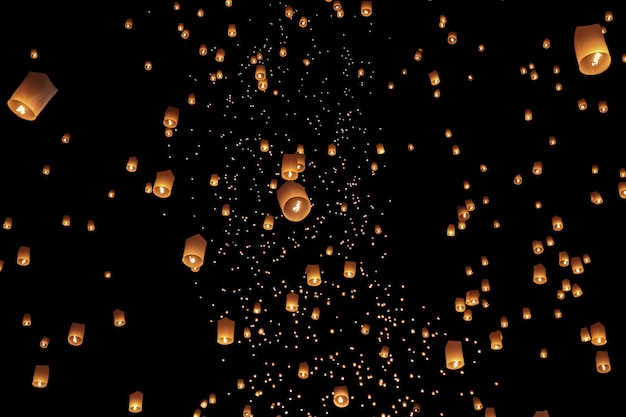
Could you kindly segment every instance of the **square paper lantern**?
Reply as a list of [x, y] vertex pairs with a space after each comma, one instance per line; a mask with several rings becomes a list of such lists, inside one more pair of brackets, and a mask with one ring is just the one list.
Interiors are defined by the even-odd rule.
[[22, 82], [14, 92], [7, 103], [10, 110], [19, 117], [25, 120], [34, 121], [58, 90], [52, 83], [47, 75], [43, 73], [30, 71], [26, 76]]

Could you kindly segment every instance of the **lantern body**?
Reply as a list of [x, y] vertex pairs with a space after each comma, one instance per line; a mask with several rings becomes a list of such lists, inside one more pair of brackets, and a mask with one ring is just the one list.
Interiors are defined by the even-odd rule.
[[174, 128], [177, 126], [179, 117], [179, 109], [175, 107], [171, 106], [168, 106], [165, 112], [163, 121], [163, 125], [168, 128]]
[[546, 269], [544, 265], [542, 264], [536, 264], [533, 268], [533, 282], [536, 284], [541, 285], [546, 283], [547, 281]]
[[131, 413], [138, 413], [142, 411], [143, 396], [143, 392], [137, 391], [129, 395], [129, 408], [128, 408]]
[[346, 260], [344, 263], [344, 267], [343, 274], [345, 278], [349, 278], [350, 279], [355, 277], [356, 275], [356, 261], [352, 261]]
[[446, 344], [445, 348], [446, 368], [449, 369], [454, 370], [462, 368], [464, 365], [464, 360], [462, 348], [462, 341], [450, 340]]
[[298, 165], [298, 158], [297, 154], [293, 153], [289, 153], [283, 155], [281, 167], [281, 177], [286, 180], [294, 180], [298, 178], [298, 173], [299, 171], [297, 167]]
[[309, 366], [307, 362], [300, 362], [298, 370], [298, 377], [302, 379], [304, 379], [308, 378], [309, 374]]
[[85, 330], [85, 324], [73, 322], [70, 327], [68, 335], [68, 343], [73, 346], [79, 346], [83, 343]]
[[44, 388], [47, 386], [49, 378], [49, 365], [36, 365], [33, 376], [32, 385], [37, 388]]
[[17, 260], [17, 264], [21, 266], [25, 266], [29, 265], [31, 260], [30, 253], [30, 247], [22, 246], [18, 249]]
[[604, 36], [601, 25], [599, 24], [593, 24], [589, 25], [581, 26], [576, 27], [574, 37], [574, 45], [576, 58], [580, 72], [585, 75], [597, 75], [602, 73], [609, 68], [611, 61], [611, 57]]
[[203, 238], [200, 234], [196, 234], [186, 239], [182, 259], [182, 263], [193, 270], [197, 271], [203, 264], [207, 243], [206, 239]]
[[287, 181], [277, 189], [277, 198], [281, 209], [286, 219], [293, 222], [298, 222], [303, 220], [311, 211], [311, 205], [309, 199], [303, 186], [293, 181]]
[[225, 317], [218, 320], [217, 325], [217, 342], [221, 345], [229, 345], [233, 343], [234, 339], [235, 327], [235, 321]]
[[170, 170], [166, 170], [157, 172], [155, 180], [153, 186], [153, 191], [156, 196], [162, 198], [166, 198], [171, 195], [174, 179], [175, 178], [173, 172]]
[[58, 90], [52, 83], [46, 74], [43, 73], [30, 71], [9, 99], [7, 104], [11, 111], [19, 117], [25, 120], [34, 121]]
[[598, 322], [590, 326], [589, 330], [590, 330], [591, 339], [590, 340], [592, 345], [597, 346], [604, 346], [607, 342], [606, 332], [605, 328], [603, 324]]
[[600, 373], [606, 373], [610, 372], [611, 368], [610, 359], [609, 361], [608, 351], [597, 351], [595, 360], [596, 362], [596, 370]]
[[349, 396], [347, 386], [335, 386], [333, 393], [333, 401], [334, 405], [340, 408], [346, 407], [349, 403]]
[[274, 216], [270, 214], [267, 214], [265, 217], [263, 225], [263, 228], [266, 230], [272, 230], [274, 225]]
[[117, 327], [123, 327], [126, 323], [124, 310], [117, 309], [113, 311], [114, 322], [114, 326]]
[[322, 282], [321, 277], [321, 273], [319, 264], [308, 264], [306, 270], [307, 284], [310, 286], [319, 286]]
[[296, 312], [298, 309], [298, 302], [299, 296], [297, 293], [291, 292], [287, 294], [286, 299], [286, 310], [290, 312]]

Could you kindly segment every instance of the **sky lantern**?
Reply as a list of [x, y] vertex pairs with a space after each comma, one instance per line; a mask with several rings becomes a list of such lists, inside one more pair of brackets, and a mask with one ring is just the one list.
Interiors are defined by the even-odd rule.
[[455, 340], [449, 340], [445, 346], [445, 353], [446, 367], [447, 369], [456, 370], [462, 368], [464, 365], [464, 359], [462, 347], [462, 342]]
[[39, 72], [29, 71], [26, 76], [18, 87], [13, 93], [7, 103], [10, 110], [20, 118], [29, 121], [34, 121], [52, 98], [56, 94], [58, 90], [50, 80], [47, 74]]
[[138, 391], [131, 393], [129, 396], [129, 403], [128, 410], [132, 413], [139, 413], [142, 411], [143, 403], [143, 393], [139, 391]]
[[48, 385], [49, 375], [50, 369], [48, 365], [36, 365], [35, 368], [32, 381], [32, 386], [39, 388], [44, 388]]
[[340, 408], [347, 407], [349, 403], [349, 399], [348, 388], [344, 384], [340, 386], [336, 386], [333, 391], [333, 401], [334, 405]]
[[196, 234], [187, 238], [185, 241], [182, 260], [183, 264], [190, 268], [195, 272], [203, 265], [207, 242], [201, 234]]
[[85, 330], [85, 324], [73, 322], [70, 327], [67, 339], [69, 344], [73, 346], [81, 346], [84, 340]]
[[160, 198], [168, 198], [171, 194], [175, 177], [171, 170], [158, 171], [153, 186], [153, 191], [154, 195]]
[[596, 22], [596, 24], [586, 25], [576, 27], [574, 34], [574, 45], [576, 58], [580, 72], [585, 75], [597, 75], [602, 73], [608, 69], [611, 63], [611, 56], [604, 37], [602, 26]]
[[304, 220], [311, 210], [311, 204], [304, 188], [302, 185], [294, 181], [286, 181], [277, 189], [277, 198], [281, 209], [286, 219], [293, 222], [298, 222]]
[[217, 342], [221, 345], [228, 345], [232, 344], [234, 340], [235, 328], [235, 321], [225, 317], [217, 320]]

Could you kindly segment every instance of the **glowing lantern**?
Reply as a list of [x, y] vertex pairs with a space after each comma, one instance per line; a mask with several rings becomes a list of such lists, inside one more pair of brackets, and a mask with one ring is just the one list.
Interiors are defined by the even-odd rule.
[[532, 173], [535, 175], [541, 175], [542, 173], [542, 163], [541, 161], [537, 161], [533, 163]]
[[423, 57], [423, 50], [422, 48], [418, 48], [414, 55], [414, 60], [417, 61], [421, 61], [421, 60]]
[[559, 264], [561, 267], [565, 267], [569, 266], [570, 262], [570, 260], [569, 255], [567, 251], [560, 251], [558, 255], [559, 263]]
[[281, 209], [286, 219], [294, 222], [298, 222], [304, 219], [311, 211], [311, 205], [309, 199], [303, 186], [293, 181], [286, 181], [277, 191], [277, 198]]
[[570, 259], [570, 263], [572, 271], [575, 274], [580, 274], [584, 272], [584, 268], [583, 263], [581, 257], [575, 256]]
[[298, 23], [301, 28], [305, 28], [308, 24], [308, 19], [304, 16], [302, 16], [299, 20], [299, 22]]
[[117, 309], [113, 311], [113, 322], [115, 327], [123, 327], [126, 323], [125, 314], [123, 310]]
[[223, 204], [221, 212], [222, 216], [226, 217], [230, 216], [231, 213], [230, 204], [226, 203], [224, 204]]
[[211, 393], [209, 394], [209, 398], [208, 400], [209, 404], [215, 404], [216, 402], [216, 395], [215, 393]]
[[314, 320], [318, 320], [320, 316], [320, 311], [319, 307], [314, 307], [311, 314], [311, 319]]
[[40, 348], [44, 349], [48, 348], [48, 347], [50, 343], [50, 338], [48, 337], [42, 337], [39, 344]]
[[609, 359], [608, 351], [597, 351], [596, 354], [595, 361], [596, 365], [596, 369], [598, 373], [606, 373], [610, 372], [611, 368], [610, 360]]
[[209, 185], [214, 187], [219, 185], [219, 175], [215, 173], [210, 176]]
[[454, 370], [462, 368], [464, 365], [464, 360], [462, 348], [462, 342], [454, 340], [448, 340], [445, 346], [445, 352], [446, 368], [449, 369]]
[[142, 411], [143, 401], [143, 393], [139, 391], [130, 394], [129, 397], [129, 406], [128, 410], [132, 413], [139, 413]]
[[590, 326], [591, 344], [595, 346], [602, 346], [607, 343], [606, 332], [605, 328], [603, 324], [598, 322]]
[[6, 217], [3, 224], [3, 229], [8, 230], [10, 230], [12, 227], [12, 218], [10, 217]]
[[591, 341], [591, 335], [588, 328], [584, 327], [580, 329], [580, 336], [581, 342], [585, 343]]
[[473, 315], [472, 311], [468, 309], [466, 309], [463, 313], [463, 320], [466, 321], [472, 321]]
[[31, 314], [30, 313], [26, 313], [23, 315], [22, 322], [22, 326], [27, 327], [31, 326], [32, 324]]
[[62, 226], [67, 227], [69, 227], [71, 224], [71, 219], [70, 215], [64, 215], [62, 219]]
[[266, 79], [266, 70], [264, 65], [262, 64], [257, 64], [255, 68], [255, 78], [258, 80], [262, 80]]
[[457, 297], [455, 300], [455, 311], [459, 312], [463, 312], [466, 310], [466, 306], [465, 299], [462, 297]]
[[387, 346], [382, 346], [381, 351], [380, 349], [379, 356], [382, 358], [388, 358], [389, 354], [389, 347]]
[[496, 417], [495, 408], [493, 407], [488, 407], [486, 408], [485, 409], [485, 416], [483, 417]]
[[318, 286], [322, 283], [321, 276], [320, 268], [319, 264], [309, 264], [306, 268], [306, 272], [307, 284], [310, 286]]
[[179, 109], [175, 107], [171, 106], [167, 106], [166, 110], [164, 115], [163, 124], [165, 127], [174, 128], [177, 126], [179, 117]]
[[309, 366], [307, 362], [300, 362], [298, 369], [298, 376], [300, 379], [304, 379], [308, 378], [309, 374]]
[[440, 84], [440, 78], [438, 73], [436, 70], [429, 73], [428, 72], [429, 79], [432, 86], [436, 86], [436, 85]]
[[183, 264], [190, 268], [195, 272], [203, 265], [207, 242], [199, 233], [186, 239], [185, 242], [182, 259]]
[[263, 224], [263, 228], [266, 230], [272, 230], [274, 225], [274, 216], [270, 214], [267, 214], [265, 217]]
[[292, 312], [296, 312], [298, 309], [298, 302], [299, 296], [296, 292], [291, 292], [286, 295], [286, 305], [285, 307], [287, 311]]
[[235, 328], [235, 321], [225, 317], [217, 320], [217, 340], [218, 344], [223, 345], [228, 345], [232, 344], [234, 340]]
[[95, 231], [95, 224], [93, 220], [88, 220], [87, 225], [87, 230], [90, 231], [90, 232]]
[[540, 355], [539, 353], [540, 358], [544, 359], [547, 358], [548, 355], [547, 348], [546, 349], [545, 347], [540, 349]]
[[362, 324], [361, 327], [361, 333], [364, 335], [368, 335], [370, 331], [370, 325], [368, 324]]
[[333, 391], [333, 401], [334, 405], [340, 408], [343, 408], [349, 405], [349, 396], [347, 386], [343, 386], [336, 386]]
[[555, 318], [559, 319], [563, 317], [562, 312], [560, 309], [556, 308], [554, 310], [554, 314]]
[[448, 44], [453, 45], [457, 43], [458, 38], [456, 32], [452, 31], [448, 33], [447, 40]]
[[577, 100], [577, 103], [579, 110], [583, 111], [587, 109], [587, 103], [585, 99], [584, 98], [580, 98], [582, 99]]
[[237, 33], [236, 24], [232, 23], [228, 25], [228, 28], [227, 33], [228, 37], [236, 37]]
[[508, 322], [508, 318], [506, 316], [502, 316], [500, 320], [500, 324], [501, 328], [508, 328], [509, 323]]
[[153, 191], [155, 195], [160, 198], [166, 198], [170, 196], [172, 191], [173, 184], [175, 177], [171, 170], [166, 170], [157, 172], [155, 180], [153, 186]]
[[294, 180], [298, 178], [298, 172], [299, 172], [297, 167], [298, 163], [298, 158], [297, 154], [293, 153], [288, 153], [283, 155], [282, 159], [281, 170], [281, 177], [285, 180]]
[[17, 264], [20, 266], [27, 266], [30, 264], [31, 260], [30, 251], [30, 247], [25, 246], [21, 246], [18, 250], [17, 257]]
[[73, 322], [70, 327], [68, 335], [68, 343], [73, 346], [79, 346], [83, 343], [85, 330], [85, 324]]
[[356, 275], [356, 261], [352, 261], [346, 260], [344, 263], [343, 276], [350, 279], [355, 277]]
[[361, 0], [361, 15], [365, 17], [367, 17], [371, 16], [373, 10], [372, 9], [372, 1]]
[[31, 121], [35, 120], [48, 103], [57, 92], [58, 90], [52, 83], [45, 73], [29, 71], [26, 76], [7, 102], [9, 109], [19, 117], [25, 120]]
[[470, 306], [474, 306], [478, 304], [479, 302], [480, 293], [479, 290], [470, 290], [466, 291], [465, 301], [466, 305]]
[[126, 170], [129, 172], [136, 172], [138, 163], [138, 159], [135, 157], [129, 157], [126, 166]]
[[482, 402], [481, 401], [478, 397], [473, 397], [472, 401], [473, 403], [474, 410], [478, 411], [482, 410], [483, 406]]
[[575, 53], [580, 72], [585, 75], [597, 75], [602, 73], [609, 68], [611, 61], [611, 57], [604, 36], [601, 24], [593, 24], [589, 25], [576, 27], [574, 37], [574, 43]]
[[563, 225], [562, 218], [559, 216], [553, 216], [552, 219], [552, 227], [554, 231], [559, 231], [563, 230]]
[[49, 365], [36, 365], [35, 368], [32, 381], [32, 386], [39, 388], [44, 388], [47, 386], [49, 378]]
[[282, 57], [286, 57], [287, 55], [287, 48], [283, 45], [282, 45], [279, 50], [279, 56]]
[[[329, 144], [328, 147], [327, 152], [329, 156], [335, 156], [336, 154], [337, 148], [335, 144]], [[625, 191], [623, 193], [624, 197], [622, 198], [626, 198], [626, 182], [625, 182], [623, 187]], [[622, 194], [621, 191], [620, 194]]]
[[485, 278], [481, 280], [481, 291], [485, 292], [489, 292], [490, 290], [490, 284], [488, 279], [486, 278]]
[[237, 389], [241, 389], [240, 390], [245, 388], [245, 383], [243, 379], [238, 379], [237, 382]]
[[489, 336], [491, 348], [493, 350], [498, 350], [502, 349], [503, 345], [502, 341], [503, 339], [502, 331], [498, 330], [497, 331], [491, 332]]
[[294, 12], [292, 6], [287, 5], [285, 8], [284, 12], [285, 16], [286, 17], [290, 19], [293, 17]]
[[531, 319], [531, 317], [532, 317], [530, 308], [526, 307], [522, 309], [522, 318], [525, 320]]
[[225, 58], [225, 50], [221, 48], [220, 48], [216, 50], [215, 61], [218, 62], [223, 62]]
[[541, 264], [536, 264], [533, 268], [533, 282], [540, 285], [545, 284], [547, 281], [546, 268]]
[[269, 150], [269, 141], [266, 139], [261, 139], [260, 144], [260, 151], [263, 152], [268, 152]]
[[544, 249], [543, 244], [540, 240], [533, 240], [532, 245], [533, 253], [538, 254], [539, 254], [543, 253]]

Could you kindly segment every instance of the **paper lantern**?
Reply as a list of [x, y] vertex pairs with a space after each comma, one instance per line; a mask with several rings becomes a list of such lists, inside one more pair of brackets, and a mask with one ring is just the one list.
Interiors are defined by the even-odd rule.
[[256, 302], [253, 307], [253, 313], [256, 314], [260, 314], [262, 309], [261, 304], [260, 302]]
[[436, 85], [440, 84], [440, 80], [438, 72], [436, 70], [428, 73], [428, 75], [430, 82], [432, 86], [436, 86]]
[[356, 261], [352, 261], [346, 260], [344, 263], [343, 276], [346, 278], [350, 279], [355, 277], [356, 276], [357, 268]]
[[243, 337], [247, 339], [249, 339], [251, 336], [251, 330], [250, 328], [246, 326], [243, 331]]
[[501, 328], [508, 328], [509, 323], [508, 322], [508, 318], [506, 316], [502, 316], [500, 320], [500, 324]]
[[365, 17], [367, 17], [371, 16], [373, 11], [372, 6], [372, 1], [365, 0], [361, 0], [361, 15]]
[[485, 413], [484, 417], [496, 417], [495, 408], [493, 407], [486, 407], [485, 409]]
[[501, 331], [497, 329], [497, 331], [492, 332], [489, 334], [490, 344], [492, 350], [498, 350], [502, 349], [503, 345], [502, 340], [503, 342], [503, 336]]
[[143, 393], [139, 391], [130, 394], [129, 397], [129, 405], [128, 410], [132, 413], [139, 413], [142, 411], [143, 403]]
[[178, 125], [179, 113], [179, 109], [175, 107], [169, 105], [166, 109], [164, 116], [163, 123], [164, 126], [170, 128], [174, 128]]
[[285, 307], [287, 311], [292, 312], [296, 312], [298, 309], [298, 302], [299, 296], [296, 292], [291, 292], [286, 295], [286, 303]]
[[168, 198], [171, 194], [175, 177], [171, 170], [166, 170], [157, 172], [155, 180], [153, 186], [153, 191], [155, 195], [160, 198]]
[[20, 118], [30, 121], [34, 121], [52, 98], [56, 94], [58, 90], [52, 83], [47, 75], [43, 73], [30, 71], [26, 76], [7, 102], [9, 109]]
[[17, 264], [20, 266], [27, 266], [31, 263], [31, 258], [30, 247], [25, 246], [21, 246], [18, 250], [17, 257]]
[[309, 366], [307, 362], [300, 362], [298, 369], [298, 377], [301, 379], [307, 379], [309, 375]]
[[214, 393], [210, 393], [209, 396], [208, 400], [209, 404], [215, 404], [216, 402], [216, 394]]
[[258, 80], [262, 80], [266, 79], [266, 70], [264, 65], [262, 64], [257, 64], [255, 68], [255, 78]]
[[370, 331], [370, 325], [368, 324], [362, 324], [361, 327], [361, 333], [364, 335], [368, 335]]
[[483, 409], [483, 405], [481, 401], [478, 397], [473, 397], [472, 400], [474, 410], [479, 411]]
[[84, 340], [85, 328], [85, 324], [73, 322], [70, 327], [67, 339], [69, 344], [73, 346], [81, 346]]
[[228, 25], [227, 33], [228, 37], [236, 37], [237, 33], [236, 24], [232, 23]]
[[388, 358], [389, 354], [389, 352], [390, 348], [388, 346], [384, 345], [381, 349], [379, 353], [379, 356], [382, 358]]
[[124, 311], [119, 309], [115, 309], [113, 312], [113, 322], [115, 327], [123, 327], [126, 323], [125, 315]]
[[214, 186], [212, 187], [218, 186], [219, 182], [219, 175], [215, 173], [213, 175], [212, 173], [209, 182], [210, 186]]
[[604, 37], [602, 25], [595, 24], [580, 26], [576, 27], [574, 35], [574, 48], [577, 61], [580, 72], [585, 75], [597, 75], [602, 73], [608, 69], [611, 63], [611, 57]]
[[24, 313], [23, 317], [22, 318], [22, 326], [27, 327], [31, 326], [32, 324], [31, 314], [29, 313]]
[[39, 388], [44, 388], [48, 385], [49, 375], [49, 365], [36, 365], [34, 371], [32, 382], [32, 386]]
[[226, 217], [230, 216], [231, 212], [230, 204], [226, 203], [224, 204], [223, 205], [221, 211], [222, 216]]
[[267, 230], [272, 230], [274, 225], [274, 216], [270, 214], [267, 214], [264, 219], [263, 226], [264, 229]]
[[297, 154], [293, 153], [288, 153], [283, 155], [282, 159], [281, 168], [281, 177], [285, 180], [294, 180], [298, 178], [298, 173], [299, 171], [297, 167], [298, 163]]
[[466, 305], [465, 298], [463, 297], [457, 297], [455, 300], [455, 311], [462, 313], [463, 312], [466, 310]]
[[596, 369], [598, 373], [606, 373], [610, 372], [611, 368], [611, 366], [609, 358], [608, 351], [598, 351], [597, 350], [595, 359], [596, 365]]
[[322, 283], [320, 267], [319, 264], [309, 264], [306, 268], [306, 277], [308, 285], [313, 287], [318, 286]]
[[8, 230], [10, 230], [12, 227], [12, 218], [10, 217], [6, 217], [3, 224], [3, 229]]
[[344, 386], [336, 386], [333, 391], [333, 401], [334, 405], [340, 408], [348, 407], [349, 401], [349, 397], [348, 390], [347, 386], [343, 385]]
[[138, 164], [138, 160], [137, 158], [133, 156], [134, 157], [129, 157], [126, 166], [126, 170], [129, 172], [135, 172], [137, 169]]
[[183, 264], [192, 269], [192, 271], [197, 272], [202, 265], [203, 265], [207, 242], [199, 233], [186, 239], [184, 247], [182, 260]]
[[463, 313], [463, 320], [466, 321], [472, 321], [473, 315], [472, 311], [470, 309], [466, 309]]
[[221, 48], [218, 48], [216, 52], [215, 59], [216, 62], [223, 62], [225, 58], [225, 50]]
[[592, 345], [597, 346], [602, 346], [607, 343], [606, 332], [605, 328], [603, 324], [598, 322], [590, 326], [590, 335], [591, 339], [590, 340]]
[[524, 320], [528, 320], [532, 317], [530, 308], [526, 307], [525, 306], [522, 310], [522, 317]]
[[445, 353], [446, 367], [447, 369], [456, 370], [462, 368], [464, 365], [464, 360], [462, 348], [462, 341], [450, 340], [445, 344]]
[[320, 311], [319, 307], [314, 307], [311, 314], [311, 319], [314, 320], [318, 320], [320, 316]]
[[228, 345], [232, 344], [234, 340], [235, 328], [235, 321], [225, 317], [217, 320], [217, 340], [218, 344], [223, 345]]
[[582, 261], [582, 257], [575, 256], [570, 259], [570, 264], [573, 274], [580, 274], [584, 272], [584, 266]]
[[269, 141], [266, 139], [262, 139], [260, 142], [260, 148], [261, 152], [268, 152], [269, 150]]
[[281, 209], [286, 219], [293, 222], [298, 222], [303, 220], [311, 211], [311, 205], [309, 199], [303, 186], [294, 181], [286, 181], [277, 191], [277, 198]]
[[564, 226], [563, 225], [562, 218], [559, 216], [553, 216], [551, 220], [552, 224], [552, 227], [554, 231], [562, 231]]
[[466, 293], [465, 300], [465, 304], [468, 306], [474, 306], [478, 304], [479, 302], [480, 294], [479, 290], [467, 290]]
[[42, 337], [42, 338], [39, 343], [40, 348], [45, 349], [47, 349], [49, 346], [50, 342], [50, 338], [48, 337]]
[[451, 31], [448, 33], [447, 40], [448, 44], [453, 45], [457, 43], [458, 39], [457, 33], [453, 31]]
[[547, 281], [546, 269], [544, 265], [542, 264], [535, 264], [533, 267], [533, 281], [535, 284], [542, 285], [546, 283]]

